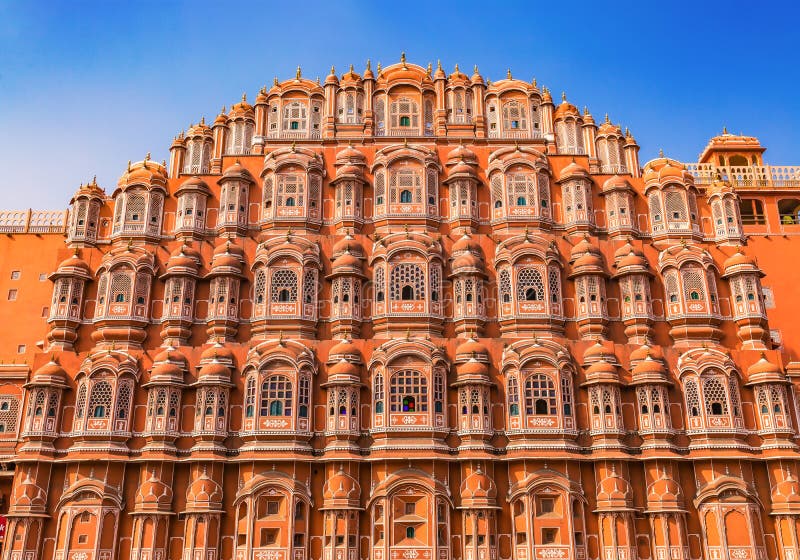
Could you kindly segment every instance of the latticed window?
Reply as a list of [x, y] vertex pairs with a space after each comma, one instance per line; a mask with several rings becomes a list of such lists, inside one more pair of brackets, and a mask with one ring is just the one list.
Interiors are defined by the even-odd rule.
[[320, 126], [322, 115], [322, 103], [318, 101], [313, 101], [311, 109], [311, 138], [320, 138]]
[[536, 206], [536, 188], [533, 174], [529, 173], [510, 173], [506, 175], [506, 189], [508, 206]]
[[500, 298], [501, 302], [506, 303], [511, 303], [511, 277], [510, 273], [508, 269], [502, 269], [500, 272], [498, 286], [499, 286]]
[[282, 207], [287, 207], [304, 206], [304, 175], [297, 173], [278, 174], [277, 206]]
[[253, 124], [244, 120], [230, 122], [229, 127], [226, 150], [228, 154], [249, 154], [250, 148], [252, 142], [253, 128]]
[[425, 299], [425, 277], [423, 269], [420, 265], [408, 263], [402, 263], [394, 266], [391, 271], [390, 292], [390, 296], [393, 301], [400, 300], [415, 300], [417, 301]]
[[304, 273], [303, 288], [303, 293], [304, 303], [308, 305], [312, 305], [316, 303], [316, 293], [317, 283], [316, 279], [317, 273], [315, 270], [308, 270]]
[[383, 374], [379, 372], [375, 375], [374, 382], [374, 393], [373, 398], [375, 405], [375, 413], [384, 413], [384, 401], [385, 397], [384, 390], [384, 381]]
[[76, 414], [75, 412], [77, 418], [83, 418], [86, 405], [87, 389], [86, 382], [82, 382], [79, 387], [78, 394], [76, 401]]
[[298, 385], [298, 417], [303, 418], [307, 418], [309, 414], [310, 390], [310, 380], [308, 376], [304, 375], [300, 377]]
[[584, 154], [583, 139], [577, 120], [572, 119], [556, 122], [556, 131], [559, 148], [559, 153], [576, 154]]
[[386, 127], [385, 112], [385, 101], [381, 98], [376, 98], [374, 101], [375, 127], [375, 136], [384, 136]]
[[418, 129], [419, 125], [419, 111], [418, 104], [413, 100], [403, 97], [391, 103], [390, 110], [391, 126], [394, 130], [400, 127]]
[[133, 386], [131, 380], [123, 380], [119, 382], [117, 402], [116, 409], [117, 407], [116, 417], [119, 419], [126, 419], [129, 415], [132, 398], [132, 394]]
[[261, 388], [260, 416], [292, 416], [292, 410], [293, 388], [289, 378], [280, 374], [267, 377], [263, 382]]
[[694, 379], [688, 379], [685, 384], [685, 395], [687, 407], [687, 412], [691, 418], [700, 416], [700, 408], [699, 391], [697, 383]]
[[390, 389], [390, 412], [428, 412], [428, 390], [426, 377], [420, 372], [416, 370], [400, 370], [392, 375]]
[[717, 377], [706, 377], [702, 379], [702, 387], [706, 413], [709, 416], [721, 416], [728, 415], [729, 408], [728, 399], [723, 381]]
[[422, 202], [422, 193], [420, 172], [409, 169], [404, 169], [390, 173], [390, 201], [393, 203], [401, 203], [405, 204], [416, 203], [418, 204]]
[[563, 413], [565, 418], [571, 417], [573, 412], [573, 405], [572, 384], [571, 377], [565, 372], [561, 372], [561, 396]]
[[557, 414], [557, 398], [555, 386], [552, 380], [549, 376], [540, 373], [528, 376], [525, 382], [525, 409], [526, 415], [553, 415]]
[[255, 413], [256, 397], [256, 382], [255, 375], [252, 375], [248, 378], [245, 390], [245, 416], [248, 418], [254, 417]]
[[550, 266], [548, 270], [548, 285], [551, 303], [560, 307], [561, 301], [560, 276], [560, 272], [556, 266]]
[[510, 101], [503, 104], [503, 129], [505, 132], [522, 131], [528, 131], [527, 114], [527, 109], [523, 104], [517, 101]]
[[145, 197], [143, 194], [135, 193], [126, 193], [125, 216], [125, 224], [126, 228], [133, 227], [137, 227], [136, 224], [141, 224], [141, 229], [144, 229], [145, 211]]
[[663, 213], [659, 194], [654, 192], [648, 196], [648, 202], [650, 215], [654, 230], [658, 231], [658, 230], [663, 228]]
[[490, 183], [491, 194], [492, 200], [492, 204], [494, 208], [501, 208], [503, 205], [503, 182], [502, 175], [498, 173], [492, 176]]
[[684, 222], [688, 220], [686, 203], [682, 194], [675, 191], [666, 192], [665, 201], [666, 210], [669, 220]]
[[271, 302], [296, 302], [298, 295], [298, 279], [295, 271], [287, 269], [278, 269], [272, 272], [271, 283]]
[[677, 271], [671, 270], [664, 273], [664, 278], [665, 290], [667, 298], [670, 303], [680, 303], [678, 281], [678, 275]]
[[385, 274], [383, 266], [379, 266], [375, 268], [374, 286], [375, 292], [375, 298], [376, 302], [380, 302], [384, 301], [385, 297]]
[[93, 384], [89, 401], [89, 417], [94, 418], [106, 418], [110, 417], [113, 397], [113, 389], [111, 383], [107, 381], [100, 381]]
[[534, 268], [527, 267], [519, 270], [517, 274], [517, 297], [518, 301], [545, 301], [545, 294], [544, 283], [541, 272]]
[[308, 108], [303, 102], [295, 101], [284, 106], [283, 111], [283, 130], [291, 132], [308, 132]]
[[519, 384], [516, 376], [511, 376], [508, 380], [508, 392], [509, 414], [512, 416], [519, 416]]
[[433, 102], [430, 98], [426, 98], [424, 102], [424, 120], [425, 128], [424, 133], [427, 137], [433, 135], [433, 110], [434, 106]]
[[0, 397], [0, 433], [15, 433], [17, 430], [17, 420], [19, 409], [19, 399], [11, 396]]
[[434, 401], [434, 410], [437, 414], [443, 412], [445, 391], [444, 388], [444, 377], [441, 371], [438, 370], [434, 372], [434, 385], [433, 389], [434, 393], [433, 395]]
[[439, 302], [441, 298], [441, 270], [438, 264], [435, 264], [431, 266], [430, 274], [431, 272], [431, 302]]
[[254, 300], [256, 304], [261, 304], [265, 303], [266, 293], [266, 274], [265, 269], [261, 268], [256, 271], [254, 278]]
[[694, 301], [706, 302], [704, 275], [702, 269], [695, 267], [684, 267], [681, 271], [682, 276], [685, 300], [690, 304]]

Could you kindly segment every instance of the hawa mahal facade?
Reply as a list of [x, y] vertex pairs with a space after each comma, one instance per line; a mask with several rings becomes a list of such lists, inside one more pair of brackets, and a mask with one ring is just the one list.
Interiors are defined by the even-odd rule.
[[403, 57], [398, 64], [311, 81], [301, 75], [276, 83], [174, 138], [168, 164], [149, 159], [128, 164], [116, 186], [80, 185], [65, 212], [0, 212], [0, 508], [7, 521], [1, 560], [379, 560], [700, 559], [797, 560], [800, 547], [800, 462], [798, 452], [800, 357], [797, 341], [800, 168], [764, 165], [759, 140], [726, 132], [712, 139], [694, 164], [662, 156], [642, 165], [631, 133], [509, 73], [499, 81], [412, 64]]

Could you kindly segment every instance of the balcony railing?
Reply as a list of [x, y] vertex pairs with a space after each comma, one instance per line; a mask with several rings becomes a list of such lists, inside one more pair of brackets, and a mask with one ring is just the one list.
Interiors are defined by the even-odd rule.
[[65, 233], [68, 219], [68, 211], [44, 211], [27, 209], [20, 211], [0, 211], [0, 233]]
[[800, 166], [718, 166], [708, 163], [685, 163], [687, 170], [694, 176], [696, 185], [710, 185], [715, 178], [719, 177], [724, 180], [730, 182], [733, 187], [749, 189], [800, 189]]
[[541, 131], [537, 130], [526, 130], [490, 130], [488, 134], [489, 138], [510, 139], [538, 139], [542, 137]]

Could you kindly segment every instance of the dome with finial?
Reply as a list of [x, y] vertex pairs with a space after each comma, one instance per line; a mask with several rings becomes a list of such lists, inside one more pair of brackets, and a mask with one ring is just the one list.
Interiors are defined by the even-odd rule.
[[631, 385], [648, 384], [666, 384], [670, 382], [666, 368], [661, 360], [654, 358], [649, 352], [644, 358], [635, 362], [631, 361], [631, 370], [632, 380]]
[[233, 164], [226, 168], [221, 179], [228, 180], [232, 179], [235, 180], [240, 180], [255, 183], [255, 181], [252, 175], [245, 167], [241, 165], [240, 161], [237, 159]]
[[148, 478], [139, 485], [135, 498], [135, 511], [154, 510], [170, 510], [172, 499], [172, 488], [158, 478], [153, 469], [150, 473]]
[[184, 374], [187, 369], [187, 360], [184, 355], [172, 347], [168, 347], [155, 356], [152, 369], [150, 371], [149, 381], [142, 386], [147, 387], [156, 384], [183, 384], [184, 378]]
[[645, 344], [631, 352], [629, 358], [632, 364], [645, 359], [649, 356], [656, 360], [663, 360], [663, 355], [659, 346], [652, 346]]
[[447, 77], [448, 81], [448, 85], [452, 86], [456, 85], [460, 85], [467, 86], [470, 84], [470, 78], [464, 73], [460, 71], [458, 64], [455, 64], [453, 72]]
[[462, 481], [459, 493], [462, 507], [483, 509], [496, 507], [497, 489], [493, 480], [479, 467], [471, 473]]
[[616, 270], [615, 276], [637, 273], [641, 273], [652, 274], [649, 270], [649, 265], [642, 251], [631, 244], [629, 239], [624, 245], [615, 251], [614, 258], [614, 266]]
[[353, 253], [352, 253], [347, 249], [338, 255], [333, 261], [331, 267], [332, 275], [345, 275], [363, 276], [363, 257]]
[[572, 270], [570, 277], [586, 274], [593, 274], [606, 275], [604, 262], [599, 248], [595, 246], [587, 235], [571, 249], [569, 262], [572, 266]]
[[621, 175], [613, 175], [603, 183], [602, 194], [606, 194], [612, 192], [622, 191], [633, 192], [633, 188], [625, 177]]
[[175, 190], [175, 195], [178, 196], [186, 192], [198, 192], [206, 195], [210, 195], [211, 191], [207, 183], [197, 176], [192, 176], [181, 183], [181, 185]]
[[227, 240], [214, 249], [211, 265], [211, 270], [215, 272], [228, 272], [236, 274], [240, 274], [244, 263], [244, 252], [242, 248], [228, 240]]
[[230, 110], [229, 115], [229, 119], [244, 118], [248, 118], [252, 119], [254, 116], [254, 111], [253, 106], [248, 103], [246, 94], [243, 92], [240, 102], [233, 105]]
[[179, 246], [171, 253], [166, 265], [167, 272], [171, 274], [180, 274], [195, 275], [198, 273], [201, 263], [201, 256], [199, 252], [188, 245], [184, 243]]
[[571, 116], [580, 119], [581, 115], [577, 107], [567, 101], [565, 93], [562, 93], [562, 102], [559, 104], [554, 113], [554, 119], [557, 120], [563, 119], [568, 116]]
[[217, 510], [221, 509], [223, 496], [222, 490], [219, 484], [209, 477], [204, 466], [202, 472], [191, 483], [188, 489], [187, 496], [187, 508], [200, 507], [206, 507], [212, 510]]
[[26, 386], [49, 386], [63, 388], [68, 387], [69, 376], [65, 370], [56, 360], [55, 356], [51, 356], [49, 361], [34, 371], [30, 381]]
[[679, 483], [675, 480], [667, 475], [664, 468], [660, 469], [658, 478], [651, 483], [647, 489], [647, 495], [648, 511], [683, 511], [684, 506], [683, 501], [683, 492]]
[[190, 126], [186, 134], [186, 138], [198, 137], [198, 136], [207, 138], [212, 140], [213, 136], [213, 132], [209, 126], [205, 122], [204, 116], [199, 123], [195, 125]]
[[664, 184], [670, 182], [677, 182], [683, 185], [694, 185], [694, 177], [686, 169], [682, 162], [660, 155], [660, 157], [646, 163], [644, 167], [643, 178], [646, 185], [649, 186], [655, 183]]
[[477, 65], [475, 65], [473, 69], [473, 73], [470, 80], [471, 85], [484, 85], [484, 80], [480, 73]]
[[51, 280], [52, 279], [65, 276], [72, 276], [90, 280], [93, 276], [88, 264], [79, 256], [77, 248], [71, 256], [59, 263], [55, 272], [50, 275]]
[[570, 164], [567, 165], [561, 172], [558, 181], [559, 182], [574, 178], [590, 179], [590, 175], [587, 169], [577, 163], [574, 158], [573, 158]]
[[359, 483], [350, 475], [340, 468], [336, 473], [326, 480], [323, 486], [323, 505], [322, 510], [331, 509], [361, 509], [360, 498], [361, 491]]
[[760, 276], [765, 276], [759, 268], [754, 258], [747, 256], [744, 252], [741, 246], [739, 246], [734, 254], [725, 260], [723, 264], [723, 272], [722, 277], [725, 278], [744, 272], [755, 273]]
[[610, 122], [608, 115], [609, 114], [605, 114], [605, 119], [598, 129], [597, 134], [598, 137], [605, 136], [612, 136], [623, 137], [622, 131], [620, 127]]
[[159, 188], [166, 191], [167, 179], [167, 170], [165, 166], [150, 159], [150, 154], [148, 153], [144, 160], [134, 163], [130, 163], [127, 170], [121, 177], [118, 182], [117, 191], [126, 189], [135, 186], [143, 186], [147, 188]]
[[761, 352], [760, 358], [747, 369], [747, 381], [745, 385], [749, 386], [768, 383], [787, 383], [789, 382], [783, 371], [779, 366], [768, 359], [766, 352]]
[[616, 472], [616, 468], [612, 466], [611, 471], [602, 479], [598, 485], [597, 496], [597, 508], [603, 510], [609, 509], [618, 510], [630, 508], [631, 490], [629, 483], [621, 476]]
[[350, 253], [359, 256], [363, 256], [363, 251], [361, 246], [357, 240], [352, 235], [349, 231], [348, 231], [343, 238], [336, 242], [332, 248], [332, 254], [334, 258], [345, 253]]
[[362, 357], [359, 348], [349, 338], [345, 337], [329, 349], [328, 358], [328, 364], [337, 363], [342, 359], [344, 359], [352, 363], [362, 363]]
[[477, 158], [476, 154], [462, 143], [459, 143], [454, 149], [448, 152], [447, 159], [448, 164], [454, 165], [462, 161], [469, 162], [477, 162]]
[[474, 336], [471, 336], [456, 347], [455, 354], [455, 362], [458, 363], [464, 362], [472, 358], [482, 362], [489, 362], [489, 355], [487, 347]]
[[97, 183], [95, 175], [91, 181], [84, 184], [82, 182], [70, 201], [70, 204], [74, 204], [77, 199], [84, 198], [95, 199], [101, 201], [105, 200], [106, 196], [105, 192]]

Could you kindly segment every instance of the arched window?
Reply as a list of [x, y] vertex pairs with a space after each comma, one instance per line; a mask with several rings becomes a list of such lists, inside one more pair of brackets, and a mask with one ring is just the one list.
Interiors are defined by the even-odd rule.
[[536, 183], [534, 173], [518, 172], [513, 173], [508, 173], [505, 178], [506, 190], [508, 206], [535, 206], [536, 196]]
[[297, 275], [293, 270], [285, 269], [277, 269], [272, 272], [271, 285], [271, 302], [296, 302], [298, 294], [298, 279]]
[[260, 416], [292, 416], [292, 410], [293, 388], [289, 378], [283, 375], [277, 374], [267, 377], [263, 382], [261, 388], [261, 395]]
[[552, 380], [549, 376], [540, 373], [529, 376], [525, 382], [525, 406], [527, 415], [555, 415], [557, 412], [557, 398], [555, 386]]
[[113, 399], [113, 389], [111, 383], [107, 381], [99, 381], [92, 386], [89, 402], [89, 416], [93, 418], [109, 418]]
[[401, 370], [392, 374], [390, 392], [390, 412], [428, 412], [428, 389], [426, 377], [420, 372], [416, 370]]
[[541, 272], [537, 269], [528, 267], [519, 270], [517, 274], [517, 297], [519, 301], [545, 301], [544, 284]]
[[288, 131], [308, 131], [308, 109], [306, 105], [298, 101], [294, 101], [284, 106], [283, 113], [283, 130]]
[[517, 101], [510, 101], [503, 104], [503, 130], [507, 133], [518, 131], [527, 131], [528, 127], [527, 120], [527, 111], [525, 106], [521, 103]]
[[390, 292], [392, 300], [423, 300], [425, 297], [425, 279], [423, 270], [420, 265], [408, 263], [401, 263], [393, 267], [391, 273]]
[[405, 128], [409, 127], [416, 128], [419, 126], [419, 110], [418, 105], [415, 101], [404, 97], [392, 102], [390, 108], [391, 126], [394, 128], [404, 127]]
[[511, 303], [511, 280], [510, 273], [508, 269], [504, 269], [500, 271], [498, 286], [500, 293], [500, 298], [503, 303]]

